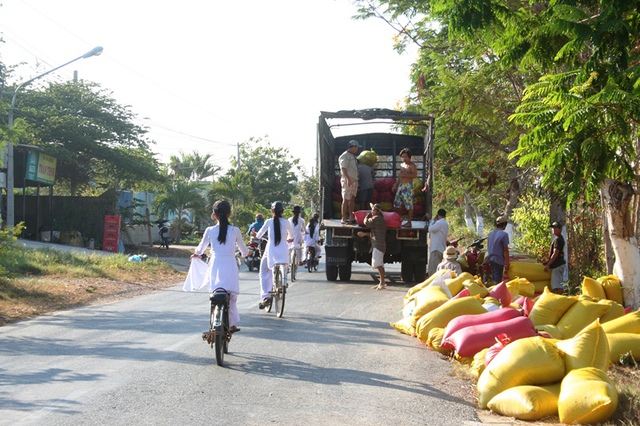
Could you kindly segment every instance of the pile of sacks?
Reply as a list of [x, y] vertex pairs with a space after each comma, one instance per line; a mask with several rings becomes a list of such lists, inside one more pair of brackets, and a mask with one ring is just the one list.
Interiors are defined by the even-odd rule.
[[623, 356], [631, 356], [640, 361], [640, 312], [625, 312], [619, 280], [614, 275], [596, 279], [584, 278], [581, 296], [566, 296], [554, 294], [544, 287], [541, 294], [535, 297], [535, 284], [525, 278], [515, 278], [487, 289], [479, 278], [466, 273], [456, 277], [452, 271], [442, 270], [410, 289], [404, 299], [403, 318], [392, 325], [398, 331], [416, 337], [430, 348], [444, 354], [453, 356], [459, 361], [469, 365], [471, 373], [478, 378], [477, 386], [480, 407], [507, 416], [525, 420], [535, 420], [557, 415], [561, 422], [569, 424], [580, 423], [584, 424], [604, 422], [616, 412], [619, 394], [605, 372], [611, 363], [618, 363]]

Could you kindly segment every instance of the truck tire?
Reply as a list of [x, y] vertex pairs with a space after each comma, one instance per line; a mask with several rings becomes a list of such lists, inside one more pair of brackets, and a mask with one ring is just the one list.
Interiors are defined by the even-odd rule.
[[352, 266], [353, 265], [350, 264], [346, 265], [341, 265], [339, 268], [339, 272], [340, 280], [343, 281], [349, 281], [351, 277], [352, 271]]
[[404, 282], [408, 283], [413, 281], [413, 266], [411, 263], [407, 262], [402, 262], [401, 265], [401, 278]]
[[417, 263], [413, 264], [413, 272], [414, 278], [417, 283], [423, 282], [426, 278], [426, 263]]
[[338, 266], [336, 265], [326, 265], [325, 270], [326, 268], [326, 277], [328, 281], [337, 281], [338, 277]]

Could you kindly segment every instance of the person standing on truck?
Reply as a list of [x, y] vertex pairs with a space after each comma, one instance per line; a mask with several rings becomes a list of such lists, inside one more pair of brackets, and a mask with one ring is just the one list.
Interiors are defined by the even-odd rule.
[[369, 236], [371, 239], [371, 267], [377, 269], [380, 277], [378, 285], [371, 287], [376, 290], [386, 290], [384, 262], [384, 255], [386, 248], [386, 234], [387, 228], [380, 204], [370, 204], [371, 210], [366, 216], [364, 220], [365, 226], [369, 228], [370, 232], [362, 231], [356, 232], [359, 237]]
[[372, 167], [362, 162], [358, 161], [358, 172], [359, 178], [358, 193], [358, 197], [360, 208], [360, 210], [366, 210], [370, 205], [373, 193], [374, 185], [374, 177], [375, 173]]
[[354, 213], [355, 207], [355, 197], [357, 193], [359, 180], [357, 160], [356, 156], [358, 149], [362, 147], [357, 140], [351, 140], [348, 144], [348, 148], [341, 154], [338, 160], [341, 173], [342, 203], [341, 208], [342, 224], [347, 224], [356, 225]]
[[261, 301], [258, 308], [263, 309], [270, 301], [270, 293], [273, 287], [273, 268], [278, 263], [289, 264], [289, 249], [288, 244], [294, 240], [294, 232], [290, 222], [282, 217], [284, 207], [281, 202], [274, 202], [272, 205], [272, 218], [265, 221], [264, 226], [256, 233], [256, 238], [260, 239], [268, 232], [269, 238], [267, 245], [261, 260], [259, 274], [261, 286]]
[[564, 254], [565, 241], [562, 232], [562, 225], [558, 222], [553, 222], [550, 227], [552, 228], [554, 237], [549, 251], [549, 256], [544, 268], [545, 272], [551, 270], [551, 277], [550, 284], [552, 292], [561, 295], [563, 294], [563, 288], [562, 284], [566, 268], [566, 264]]
[[429, 276], [433, 275], [436, 271], [438, 266], [442, 261], [444, 252], [446, 248], [446, 244], [449, 227], [446, 217], [446, 211], [443, 209], [439, 209], [435, 218], [429, 223], [428, 233], [430, 238], [429, 245], [429, 254], [427, 270]]
[[504, 276], [505, 276], [509, 266], [509, 236], [505, 229], [508, 221], [506, 216], [501, 216], [496, 219], [495, 225], [495, 229], [488, 234], [487, 239], [487, 259], [491, 266], [493, 283], [496, 284], [502, 282]]
[[399, 154], [403, 162], [402, 162], [397, 180], [392, 190], [395, 191], [394, 208], [400, 208], [403, 206], [408, 210], [408, 220], [402, 227], [410, 228], [412, 225], [414, 199], [413, 194], [413, 179], [417, 177], [418, 174], [416, 165], [411, 161], [411, 151], [407, 148], [403, 148]]

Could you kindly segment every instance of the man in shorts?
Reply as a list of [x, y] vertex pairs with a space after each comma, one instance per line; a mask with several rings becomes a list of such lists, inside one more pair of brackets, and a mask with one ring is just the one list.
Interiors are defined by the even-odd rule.
[[566, 267], [566, 262], [564, 256], [565, 241], [562, 232], [562, 225], [558, 222], [553, 222], [551, 225], [554, 237], [550, 248], [548, 261], [545, 264], [544, 272], [551, 270], [551, 279], [550, 281], [551, 291], [556, 294], [563, 294], [563, 284]]
[[357, 193], [359, 176], [358, 171], [358, 164], [356, 156], [358, 149], [361, 147], [357, 140], [351, 140], [348, 144], [348, 148], [341, 154], [338, 160], [341, 173], [341, 181], [342, 203], [341, 208], [342, 220], [342, 224], [356, 224], [354, 213], [355, 207], [355, 198]]
[[396, 182], [393, 189], [396, 191], [394, 202], [394, 207], [397, 208], [404, 206], [408, 212], [408, 221], [401, 226], [409, 229], [412, 225], [414, 199], [413, 194], [413, 179], [417, 177], [417, 168], [411, 159], [411, 151], [407, 148], [405, 148], [400, 151], [400, 156], [403, 162], [400, 167], [400, 171]]
[[364, 225], [371, 230], [368, 232], [360, 231], [356, 234], [360, 237], [364, 237], [368, 235], [371, 239], [372, 253], [371, 266], [379, 271], [379, 284], [371, 288], [378, 290], [386, 290], [384, 262], [384, 255], [386, 248], [386, 234], [387, 228], [380, 204], [371, 204], [371, 212], [367, 214], [364, 220]]

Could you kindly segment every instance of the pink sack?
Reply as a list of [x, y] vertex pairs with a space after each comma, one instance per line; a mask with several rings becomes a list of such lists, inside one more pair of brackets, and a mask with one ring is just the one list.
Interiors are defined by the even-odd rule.
[[495, 338], [501, 333], [506, 333], [512, 341], [523, 338], [536, 336], [537, 332], [533, 323], [528, 317], [520, 316], [503, 322], [483, 324], [464, 328], [451, 335], [446, 341], [446, 346], [444, 339], [441, 347], [448, 347], [452, 345], [459, 357], [472, 357], [477, 353], [484, 349], [491, 347], [495, 342]]
[[511, 303], [513, 298], [506, 285], [505, 280], [499, 284], [490, 292], [489, 291], [489, 296], [497, 299], [501, 303], [503, 307], [508, 307]]
[[450, 321], [446, 327], [442, 340], [443, 344], [447, 338], [457, 331], [466, 327], [490, 323], [503, 322], [523, 315], [518, 310], [510, 308], [504, 308], [493, 311], [475, 315], [465, 315], [459, 316]]
[[[383, 216], [385, 220], [387, 228], [400, 228], [402, 224], [402, 218], [398, 213], [394, 212], [383, 212]], [[353, 213], [356, 220], [359, 225], [364, 226], [364, 220], [367, 214], [370, 213], [370, 210], [359, 210]]]
[[459, 298], [466, 297], [470, 296], [470, 291], [467, 289], [465, 289], [461, 291], [451, 299], [457, 299]]
[[535, 303], [530, 297], [521, 296], [515, 303], [522, 307], [524, 315], [528, 317]]
[[492, 360], [507, 344], [511, 342], [510, 337], [505, 333], [500, 333], [496, 338], [496, 343], [490, 347], [485, 355], [485, 367], [489, 365]]

